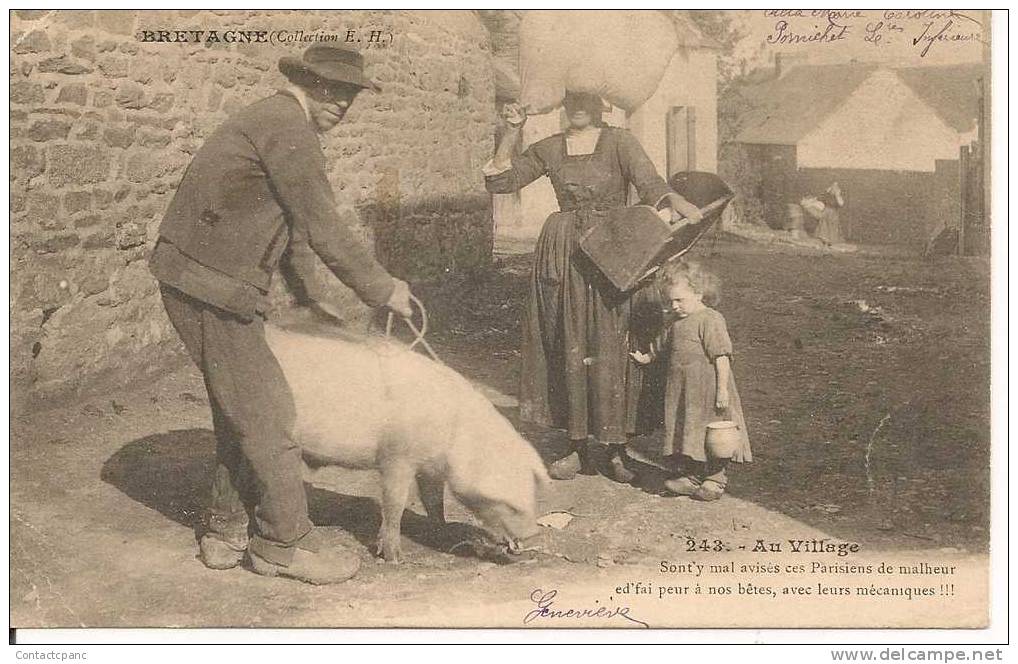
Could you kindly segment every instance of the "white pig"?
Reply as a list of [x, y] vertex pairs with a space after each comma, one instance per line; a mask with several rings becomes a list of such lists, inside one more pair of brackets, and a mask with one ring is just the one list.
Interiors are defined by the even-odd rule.
[[337, 465], [349, 468], [380, 470], [382, 487], [381, 522], [377, 553], [390, 562], [400, 561], [400, 523], [413, 480], [417, 480], [420, 497], [430, 518], [444, 523], [444, 485], [490, 529], [513, 544], [536, 533], [536, 488], [549, 481], [543, 462], [534, 449], [480, 392], [458, 373], [396, 343], [309, 335], [266, 325], [266, 338], [292, 390], [296, 411], [294, 435], [309, 465]]

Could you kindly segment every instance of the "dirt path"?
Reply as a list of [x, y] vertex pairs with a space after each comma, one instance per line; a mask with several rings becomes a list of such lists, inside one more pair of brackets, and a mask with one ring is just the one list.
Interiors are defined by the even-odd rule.
[[370, 554], [379, 520], [374, 473], [328, 470], [314, 476], [311, 503], [313, 520], [333, 530], [336, 540], [359, 551], [365, 564], [359, 577], [338, 589], [312, 589], [296, 583], [261, 578], [239, 569], [223, 572], [207, 571], [197, 560], [191, 525], [202, 504], [213, 459], [213, 441], [198, 374], [184, 367], [159, 383], [15, 420], [12, 435], [12, 624], [24, 626], [279, 625], [405, 624], [444, 607], [463, 606], [490, 592], [507, 599], [525, 599], [532, 589], [552, 583], [568, 585], [593, 579], [612, 568], [655, 564], [683, 549], [686, 534], [709, 539], [731, 533], [736, 523], [741, 535], [796, 532], [807, 538], [821, 533], [783, 516], [738, 499], [708, 505], [664, 497], [595, 477], [581, 477], [573, 482], [556, 483], [542, 500], [540, 511], [567, 510], [576, 515], [564, 530], [547, 533], [543, 553], [507, 566], [476, 558], [467, 546], [448, 551], [477, 533], [474, 520], [458, 505], [450, 502], [450, 525], [440, 533], [431, 532], [416, 503], [404, 518], [406, 564], [398, 567], [377, 563]]

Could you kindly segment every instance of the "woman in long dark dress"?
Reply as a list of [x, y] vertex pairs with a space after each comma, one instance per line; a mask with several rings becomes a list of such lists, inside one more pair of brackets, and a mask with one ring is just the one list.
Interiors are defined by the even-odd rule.
[[561, 211], [548, 216], [536, 245], [530, 297], [523, 322], [520, 409], [523, 421], [566, 429], [572, 445], [567, 455], [550, 465], [549, 472], [555, 479], [570, 479], [582, 470], [589, 473], [593, 467], [587, 439], [611, 446], [606, 475], [627, 483], [634, 476], [623, 464], [626, 437], [635, 431], [636, 398], [632, 364], [628, 361], [631, 294], [619, 292], [577, 248], [578, 238], [609, 209], [626, 206], [630, 185], [635, 186], [641, 203], [661, 208], [670, 207], [691, 221], [700, 221], [700, 211], [668, 187], [636, 139], [626, 130], [601, 125], [601, 98], [591, 94], [569, 93], [563, 102], [571, 125], [566, 131], [537, 142], [521, 154], [517, 148], [525, 113], [519, 105], [507, 105], [504, 114], [509, 127], [492, 162], [485, 169], [487, 191], [494, 193], [513, 193], [546, 174], [551, 180]]

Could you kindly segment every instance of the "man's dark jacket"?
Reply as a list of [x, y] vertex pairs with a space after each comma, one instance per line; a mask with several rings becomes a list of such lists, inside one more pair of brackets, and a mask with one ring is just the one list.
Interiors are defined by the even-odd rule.
[[280, 258], [290, 242], [307, 243], [337, 277], [372, 307], [386, 303], [393, 291], [393, 280], [337, 214], [333, 194], [326, 176], [325, 159], [318, 137], [298, 100], [288, 93], [282, 92], [244, 108], [213, 133], [192, 160], [159, 228], [159, 239], [150, 259], [150, 269], [158, 280], [197, 299], [247, 317], [264, 310], [265, 296]]

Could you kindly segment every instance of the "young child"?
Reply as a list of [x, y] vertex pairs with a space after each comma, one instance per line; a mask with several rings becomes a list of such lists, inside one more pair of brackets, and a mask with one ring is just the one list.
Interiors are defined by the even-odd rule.
[[[665, 430], [662, 453], [665, 457], [679, 453], [680, 468], [677, 477], [666, 481], [665, 486], [671, 492], [705, 501], [714, 501], [722, 496], [727, 485], [726, 469], [729, 459], [710, 458], [705, 447], [705, 438], [708, 422], [732, 419], [739, 427], [741, 445], [730, 460], [737, 462], [750, 462], [752, 457], [739, 397], [731, 370], [732, 347], [723, 316], [709, 306], [718, 303], [718, 279], [694, 261], [678, 260], [664, 265], [660, 278], [660, 289], [671, 310], [664, 330], [652, 344], [648, 353], [637, 351], [630, 353], [636, 362], [645, 364], [662, 355], [668, 360], [668, 376], [665, 397]], [[677, 428], [681, 437], [679, 450], [674, 449]]]

